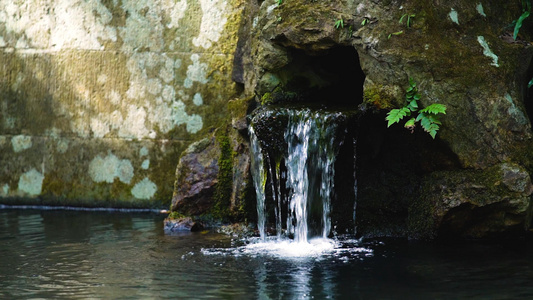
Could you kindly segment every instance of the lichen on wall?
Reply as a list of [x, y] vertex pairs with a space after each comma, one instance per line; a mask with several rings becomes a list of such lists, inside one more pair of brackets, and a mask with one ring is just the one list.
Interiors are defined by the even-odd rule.
[[[0, 139], [5, 141], [0, 147], [0, 162], [4, 167], [0, 172], [1, 202], [31, 201], [38, 196], [46, 203], [68, 202], [95, 205], [152, 206], [170, 202], [174, 169], [180, 154], [187, 145], [221, 123], [226, 116], [225, 103], [240, 92], [231, 79], [233, 59], [244, 1], [190, 1], [186, 0], [96, 1], [43, 1], [31, 0], [22, 2], [0, 2], [0, 96], [3, 100], [0, 106]], [[25, 175], [21, 188], [16, 188], [24, 170], [41, 170], [42, 179], [33, 173]], [[42, 181], [41, 188], [28, 183]]]
[[44, 177], [42, 173], [39, 172], [35, 169], [31, 169], [30, 171], [23, 173], [20, 177], [18, 184], [18, 191], [21, 193], [26, 194], [30, 196], [36, 196], [41, 194], [42, 190], [42, 185]]

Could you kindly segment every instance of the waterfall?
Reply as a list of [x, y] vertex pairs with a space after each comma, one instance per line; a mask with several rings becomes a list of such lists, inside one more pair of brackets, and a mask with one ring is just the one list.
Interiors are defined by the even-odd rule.
[[[277, 155], [264, 148], [253, 127], [254, 123], [250, 128], [250, 133], [253, 180], [257, 196], [258, 228], [262, 241], [266, 236], [266, 226], [269, 212], [273, 214], [278, 239], [285, 237], [293, 237], [295, 242], [306, 243], [311, 236], [318, 236], [326, 238], [330, 235], [332, 230], [331, 213], [331, 203], [334, 189], [335, 167], [336, 157], [344, 139], [338, 135], [344, 135], [347, 131], [340, 128], [337, 121], [344, 118], [338, 113], [329, 113], [312, 111], [308, 109], [287, 109], [283, 111], [287, 119], [285, 128], [279, 132], [282, 148]], [[265, 196], [266, 189], [272, 190], [272, 197]], [[267, 115], [269, 119], [276, 120], [278, 116]], [[270, 135], [274, 129], [267, 129]]]
[[261, 240], [265, 241], [265, 226], [266, 222], [265, 199], [265, 195], [266, 175], [264, 169], [264, 162], [262, 152], [256, 135], [252, 127], [250, 125], [249, 131], [250, 135], [251, 153], [251, 166], [253, 179], [253, 183], [255, 188], [257, 200], [258, 228], [260, 235]]

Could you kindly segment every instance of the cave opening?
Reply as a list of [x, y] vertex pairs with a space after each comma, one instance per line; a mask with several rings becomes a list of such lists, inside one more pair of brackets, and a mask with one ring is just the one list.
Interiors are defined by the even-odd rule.
[[280, 76], [286, 90], [297, 96], [293, 99], [299, 102], [315, 103], [327, 106], [334, 105], [341, 105], [350, 108], [355, 108], [362, 103], [363, 97], [363, 87], [365, 75], [361, 68], [357, 51], [352, 47], [336, 47], [326, 51], [315, 53], [310, 53], [297, 49], [288, 49], [291, 62], [284, 68], [280, 72]]

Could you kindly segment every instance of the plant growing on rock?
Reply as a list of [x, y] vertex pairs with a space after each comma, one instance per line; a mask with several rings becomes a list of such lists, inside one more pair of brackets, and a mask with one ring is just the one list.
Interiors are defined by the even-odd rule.
[[409, 86], [406, 91], [406, 105], [403, 107], [398, 109], [394, 109], [388, 112], [386, 119], [388, 122], [388, 127], [396, 123], [398, 123], [405, 117], [413, 115], [404, 125], [404, 127], [412, 131], [413, 131], [416, 126], [416, 122], [419, 122], [423, 129], [430, 134], [433, 139], [434, 139], [439, 129], [442, 124], [439, 119], [441, 114], [446, 114], [446, 106], [438, 103], [434, 103], [427, 107], [419, 110], [418, 101], [421, 98], [416, 84], [411, 77], [409, 80]]
[[[404, 19], [406, 20], [406, 25], [407, 29], [410, 28], [412, 21], [412, 19], [417, 15], [415, 14], [403, 14], [399, 20], [399, 23], [402, 24]], [[387, 38], [390, 39], [393, 35], [396, 36], [400, 35], [404, 33], [403, 29], [402, 31], [394, 32], [395, 33], [390, 33]]]
[[405, 18], [406, 20], [406, 27], [409, 28], [410, 28], [411, 23], [411, 19], [415, 17], [417, 15], [415, 14], [406, 14], [402, 15], [402, 16], [399, 21], [400, 25], [402, 23]]
[[519, 18], [515, 21], [514, 20], [515, 26], [514, 24], [513, 39], [515, 40], [517, 39], [519, 31], [522, 26], [524, 20], [530, 16], [531, 11], [532, 7], [531, 0], [522, 0], [522, 13]]
[[344, 28], [344, 21], [341, 17], [340, 19], [336, 20], [335, 25], [334, 23], [335, 28], [339, 29], [340, 28]]

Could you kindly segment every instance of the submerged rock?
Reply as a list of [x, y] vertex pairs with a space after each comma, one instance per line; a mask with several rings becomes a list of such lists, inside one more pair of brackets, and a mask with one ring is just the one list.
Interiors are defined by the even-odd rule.
[[164, 224], [164, 229], [165, 233], [169, 234], [177, 232], [195, 232], [204, 229], [204, 225], [199, 222], [193, 221], [193, 219], [189, 217], [174, 219], [165, 219]]

